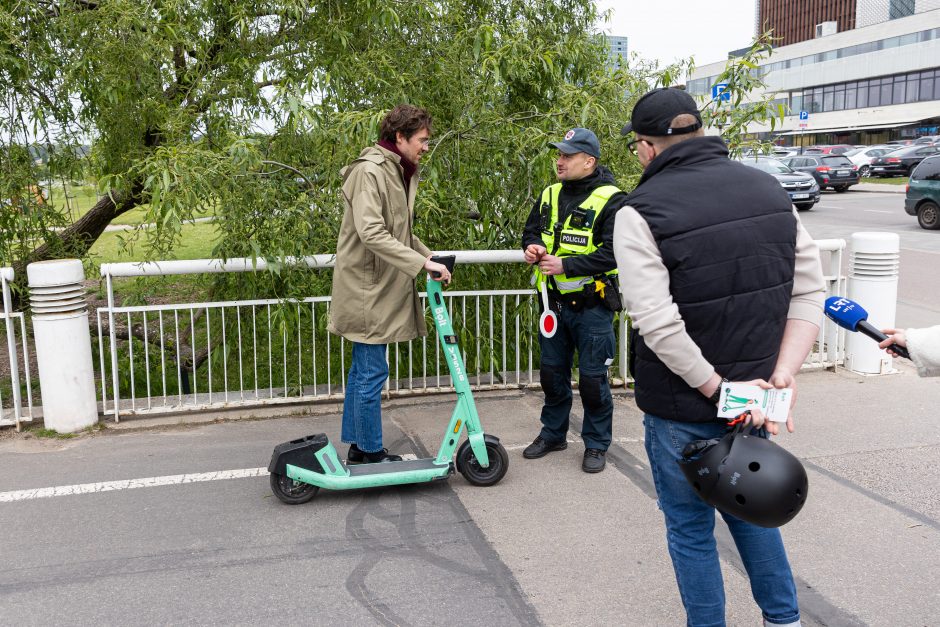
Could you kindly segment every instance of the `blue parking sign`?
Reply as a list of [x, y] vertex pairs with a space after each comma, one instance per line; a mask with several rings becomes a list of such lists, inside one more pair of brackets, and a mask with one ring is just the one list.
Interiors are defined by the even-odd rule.
[[716, 100], [730, 101], [731, 97], [731, 93], [727, 89], [729, 84], [725, 83], [717, 83], [712, 86], [712, 98]]
[[802, 120], [808, 120], [809, 115], [807, 111], [804, 110], [799, 112], [799, 119]]

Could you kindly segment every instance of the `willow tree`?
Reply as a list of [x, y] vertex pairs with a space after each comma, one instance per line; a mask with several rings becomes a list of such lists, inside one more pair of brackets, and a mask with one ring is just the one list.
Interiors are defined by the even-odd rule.
[[[211, 209], [218, 214], [217, 256], [260, 256], [272, 259], [333, 251], [341, 213], [338, 170], [376, 137], [377, 122], [388, 108], [405, 100], [428, 108], [435, 118], [432, 151], [425, 160], [417, 230], [432, 248], [513, 248], [533, 197], [553, 177], [547, 143], [572, 126], [589, 126], [599, 133], [606, 163], [628, 184], [638, 173], [638, 164], [627, 156], [617, 130], [627, 118], [635, 95], [680, 78], [682, 67], [609, 70], [604, 42], [595, 34], [598, 17], [592, 0], [267, 0], [36, 0], [4, 3], [0, 11], [0, 193], [0, 261], [18, 265], [55, 256], [82, 256], [116, 216], [143, 206], [151, 223], [141, 258], [170, 257], [186, 220]], [[93, 208], [73, 223], [65, 213], [43, 206], [27, 190], [45, 175], [96, 181], [101, 196]], [[282, 275], [278, 293], [299, 293], [303, 279]], [[37, 165], [26, 147], [38, 145], [49, 154], [48, 164]], [[87, 157], [76, 147], [91, 145]]]

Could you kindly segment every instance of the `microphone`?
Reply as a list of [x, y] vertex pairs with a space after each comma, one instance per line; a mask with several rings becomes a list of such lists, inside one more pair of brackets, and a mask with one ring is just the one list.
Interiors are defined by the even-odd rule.
[[[860, 332], [878, 342], [885, 340], [889, 337], [867, 322], [868, 312], [857, 303], [847, 298], [833, 296], [826, 299], [824, 311], [826, 316], [832, 320], [839, 326], [853, 332]], [[907, 349], [896, 344], [892, 344], [889, 349], [904, 358], [911, 359]]]

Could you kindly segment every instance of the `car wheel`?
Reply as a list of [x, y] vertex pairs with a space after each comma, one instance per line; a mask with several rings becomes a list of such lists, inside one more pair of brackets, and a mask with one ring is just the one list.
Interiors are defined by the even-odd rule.
[[838, 193], [842, 193], [846, 192], [849, 188], [851, 186], [847, 185], [839, 185], [832, 188]]
[[805, 211], [810, 210], [814, 207], [815, 203], [809, 202], [811, 203], [796, 203], [795, 205], [798, 211]]
[[922, 228], [930, 230], [940, 229], [940, 207], [935, 203], [927, 201], [923, 203], [918, 207], [917, 212], [918, 223]]
[[867, 178], [871, 176], [870, 167], [869, 165], [864, 165], [859, 169], [859, 173], [860, 177], [864, 177]]

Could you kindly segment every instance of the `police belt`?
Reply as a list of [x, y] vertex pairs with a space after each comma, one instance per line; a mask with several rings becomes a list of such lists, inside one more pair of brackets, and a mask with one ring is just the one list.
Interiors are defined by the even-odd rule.
[[581, 290], [562, 294], [555, 289], [549, 287], [548, 292], [550, 302], [553, 310], [558, 309], [571, 309], [575, 311], [581, 311], [582, 309], [591, 308], [602, 304], [602, 300], [595, 290], [595, 285], [593, 282], [588, 284]]

